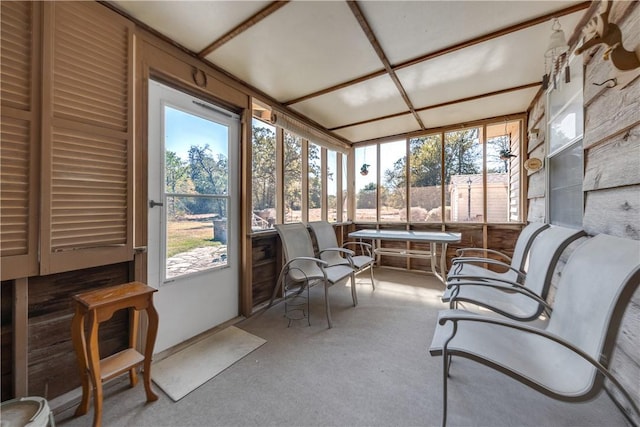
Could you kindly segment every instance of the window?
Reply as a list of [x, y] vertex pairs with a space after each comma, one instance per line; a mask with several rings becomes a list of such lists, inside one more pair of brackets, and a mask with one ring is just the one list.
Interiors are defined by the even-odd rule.
[[284, 192], [284, 223], [300, 222], [302, 219], [301, 210], [302, 212], [302, 138], [285, 131], [284, 136], [284, 180], [283, 184]]
[[356, 210], [355, 221], [373, 222], [377, 222], [377, 146], [367, 146], [365, 147], [359, 147], [355, 149], [355, 167], [356, 171], [355, 180], [355, 190]]
[[356, 147], [355, 152], [356, 188], [356, 221], [375, 222], [442, 223], [447, 222], [498, 223], [521, 221], [520, 153], [522, 141], [522, 118], [495, 120], [473, 128], [453, 129], [399, 141]]
[[310, 143], [308, 145], [308, 221], [318, 221], [322, 219], [322, 173], [321, 148], [317, 145]]
[[327, 154], [326, 156], [327, 162], [326, 173], [327, 177], [326, 184], [327, 187], [326, 191], [327, 195], [327, 220], [330, 222], [334, 222], [338, 221], [337, 181], [337, 152], [332, 150], [327, 150]]
[[565, 226], [582, 227], [583, 202], [582, 183], [584, 171], [582, 142], [583, 132], [583, 69], [581, 56], [572, 58], [569, 68], [570, 72], [570, 82], [562, 81], [557, 82], [555, 90], [551, 88], [547, 94], [548, 126], [547, 130], [548, 140], [548, 191], [547, 216], [550, 223]]
[[485, 222], [484, 176], [483, 157], [482, 130], [477, 128], [445, 132], [444, 137], [445, 163], [445, 182], [448, 188], [445, 194], [445, 215], [455, 222]]
[[397, 222], [401, 220], [406, 220], [406, 202], [407, 196], [406, 163], [406, 141], [400, 141], [380, 144], [380, 168], [381, 172], [380, 201], [380, 222]]
[[252, 230], [255, 231], [272, 228], [276, 221], [276, 140], [275, 127], [267, 124], [257, 119], [253, 119], [252, 130]]
[[441, 134], [438, 134], [409, 139], [410, 158], [410, 218], [410, 222], [442, 222], [442, 199], [441, 195], [442, 187], [442, 141]]

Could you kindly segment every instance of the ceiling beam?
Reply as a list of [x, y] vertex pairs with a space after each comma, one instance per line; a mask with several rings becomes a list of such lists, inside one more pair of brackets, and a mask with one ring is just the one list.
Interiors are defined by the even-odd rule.
[[205, 57], [218, 48], [243, 32], [255, 25], [265, 18], [289, 3], [289, 0], [284, 0], [273, 2], [238, 25], [197, 53], [198, 57], [203, 58]]
[[355, 0], [347, 0], [348, 5], [376, 53], [383, 64], [385, 70], [392, 80], [415, 119], [418, 123], [421, 129], [425, 129], [421, 119], [415, 110], [409, 97], [392, 67], [388, 59], [358, 4]]
[[[444, 48], [392, 66], [394, 71], [404, 68], [468, 47], [475, 45], [531, 27], [548, 21], [554, 17], [560, 17], [586, 9], [591, 5], [592, 1], [585, 1], [563, 9], [527, 20], [520, 23], [467, 40]], [[326, 94], [385, 74], [387, 71], [383, 69], [371, 73], [364, 76], [335, 85], [282, 103], [284, 105], [291, 105], [312, 98]]]
[[[415, 109], [416, 113], [459, 103], [467, 102], [492, 96], [500, 95], [506, 93], [528, 89], [541, 86], [541, 82], [534, 82], [527, 84], [513, 87], [477, 95], [472, 96], [449, 101], [424, 107]], [[378, 121], [401, 116], [411, 113], [411, 111], [405, 111], [401, 112], [374, 118], [330, 128], [327, 129], [330, 131], [334, 131], [354, 126], [371, 123]]]

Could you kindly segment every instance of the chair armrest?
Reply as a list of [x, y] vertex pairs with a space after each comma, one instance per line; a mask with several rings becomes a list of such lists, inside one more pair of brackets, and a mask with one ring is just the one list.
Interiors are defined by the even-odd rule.
[[[503, 258], [506, 262], [510, 263], [512, 260], [512, 258], [502, 252], [495, 250], [490, 249], [478, 248], [468, 247], [470, 248], [461, 248], [456, 250], [457, 257], [453, 258], [454, 260], [458, 257], [473, 256], [474, 253], [493, 254]], [[476, 256], [479, 258], [489, 258], [486, 256]], [[464, 255], [469, 252], [472, 253], [471, 255]]]
[[[543, 306], [548, 315], [551, 315], [552, 309], [548, 302], [532, 291], [524, 286], [518, 283], [506, 280], [496, 279], [491, 279], [491, 281], [463, 281], [451, 283], [447, 283], [447, 289], [458, 288], [465, 286], [483, 286], [511, 292], [519, 293], [535, 301]], [[450, 297], [451, 302], [455, 301], [458, 295], [458, 294], [455, 290]]]
[[326, 248], [319, 252], [319, 254], [321, 254], [325, 252], [338, 252], [349, 256], [353, 256], [355, 255], [354, 251], [348, 249], [340, 248], [336, 248]]
[[357, 242], [353, 241], [355, 242], [346, 242], [343, 244], [343, 248], [349, 245], [353, 245], [360, 246], [361, 249], [364, 253], [365, 251], [370, 258], [372, 255], [372, 245], [368, 243], [362, 242]]
[[455, 278], [462, 268], [464, 263], [473, 264], [487, 264], [499, 266], [507, 270], [508, 271], [512, 271], [516, 273], [519, 279], [523, 279], [526, 277], [526, 273], [514, 268], [510, 265], [497, 260], [485, 258], [463, 257], [465, 258], [455, 258], [452, 262], [451, 270], [453, 274], [451, 274], [447, 277]]
[[292, 262], [297, 261], [311, 261], [317, 263], [321, 268], [329, 266], [327, 262], [318, 258], [310, 257], [297, 257], [291, 259], [287, 262], [286, 263], [283, 268], [289, 266]]

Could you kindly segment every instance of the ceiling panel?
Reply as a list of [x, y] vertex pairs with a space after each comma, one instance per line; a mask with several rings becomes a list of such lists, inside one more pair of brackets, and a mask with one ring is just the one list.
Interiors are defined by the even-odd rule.
[[268, 5], [271, 1], [114, 1], [113, 3], [135, 18], [157, 30], [162, 34], [194, 52], [200, 51], [229, 31]]
[[363, 12], [388, 58], [394, 65], [495, 31], [581, 2], [578, 1], [406, 1], [364, 1], [359, 3]]
[[341, 129], [334, 131], [334, 133], [353, 142], [357, 142], [377, 138], [383, 135], [388, 136], [419, 130], [420, 127], [411, 113], [405, 115], [381, 120], [374, 122]]
[[[496, 91], [541, 81], [544, 73], [544, 52], [551, 32], [549, 24], [545, 23], [514, 33], [441, 56], [397, 71], [397, 75], [408, 93], [416, 109], [449, 101]], [[564, 28], [574, 28], [581, 15], [573, 14], [562, 19], [561, 23]]]
[[330, 128], [401, 112], [407, 112], [408, 108], [396, 86], [388, 75], [384, 75], [338, 90], [291, 105], [293, 109], [316, 120], [325, 127]]
[[[208, 61], [268, 96], [277, 108], [304, 96], [304, 101], [289, 105], [290, 109], [329, 129], [365, 121], [365, 124], [338, 129], [334, 132], [353, 143], [418, 130], [418, 124], [411, 114], [373, 121], [387, 116], [405, 112], [408, 108], [388, 74], [357, 82], [360, 78], [385, 69], [346, 1], [318, 1], [294, 0], [249, 25], [206, 57]], [[509, 92], [468, 102], [462, 100], [541, 81], [544, 70], [544, 53], [551, 34], [551, 20], [544, 23], [481, 43], [469, 45], [453, 52], [395, 71], [416, 110], [444, 103], [448, 106], [419, 112], [426, 126], [431, 128], [472, 121], [493, 116], [523, 112], [536, 94], [537, 88]], [[403, 1], [363, 1], [357, 3], [391, 65], [402, 63], [580, 3], [576, 1]], [[112, 3], [142, 23], [189, 49], [196, 54], [269, 5], [270, 1], [216, 1], [116, 1]], [[559, 19], [568, 39], [578, 22], [587, 12], [583, 10]]]
[[282, 102], [382, 69], [382, 64], [346, 3], [334, 1], [312, 1], [308, 2], [291, 2], [207, 56], [210, 61]]
[[418, 113], [426, 128], [440, 127], [455, 124], [462, 124], [466, 122], [499, 116], [525, 112], [538, 90], [537, 88], [531, 88], [522, 90], [479, 99], [426, 110]]

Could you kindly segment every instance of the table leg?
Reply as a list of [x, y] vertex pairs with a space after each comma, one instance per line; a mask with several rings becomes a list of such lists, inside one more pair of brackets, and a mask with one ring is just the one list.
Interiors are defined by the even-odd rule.
[[89, 401], [91, 394], [91, 389], [88, 371], [88, 365], [86, 351], [86, 341], [84, 331], [84, 313], [77, 307], [72, 321], [71, 328], [73, 345], [76, 353], [78, 366], [82, 387], [82, 396], [81, 401], [75, 412], [75, 416], [80, 416], [86, 414], [89, 408]]
[[[137, 344], [138, 329], [139, 321], [139, 311], [132, 307], [129, 310], [129, 321], [130, 325], [129, 336], [129, 348], [136, 348]], [[130, 385], [132, 388], [136, 386], [138, 382], [137, 368], [135, 367], [129, 370]]]
[[155, 343], [158, 327], [158, 314], [154, 306], [150, 295], [149, 303], [146, 309], [148, 320], [148, 324], [145, 349], [144, 370], [143, 380], [148, 403], [149, 402], [158, 400], [158, 395], [154, 393], [151, 387], [151, 366], [153, 350]]
[[89, 373], [93, 384], [94, 392], [94, 420], [93, 427], [100, 427], [102, 414], [103, 393], [102, 382], [100, 372], [100, 363], [98, 339], [98, 330], [99, 323], [97, 318], [97, 314], [94, 310], [90, 316], [90, 327], [88, 349]]
[[447, 279], [447, 263], [446, 259], [447, 249], [448, 244], [446, 242], [441, 244], [441, 258], [440, 267], [441, 275], [441, 279], [446, 285]]

